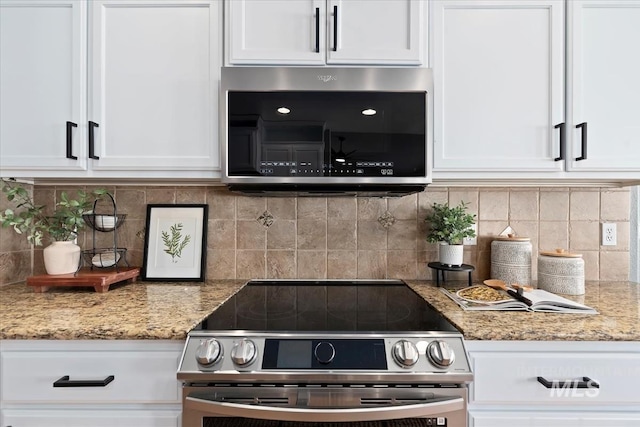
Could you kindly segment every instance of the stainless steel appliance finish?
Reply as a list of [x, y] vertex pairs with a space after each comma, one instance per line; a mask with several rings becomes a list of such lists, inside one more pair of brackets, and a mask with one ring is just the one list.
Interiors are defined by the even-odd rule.
[[183, 382], [183, 427], [220, 426], [301, 426], [316, 427], [338, 423], [342, 426], [433, 426], [466, 427], [467, 384], [473, 379], [461, 334], [401, 281], [251, 281], [235, 296], [224, 304], [198, 328], [189, 333], [176, 377]]
[[[429, 68], [377, 68], [259, 67], [222, 67], [220, 113], [220, 138], [222, 149], [222, 180], [232, 190], [259, 195], [318, 195], [399, 196], [422, 190], [431, 180], [432, 136], [432, 74]], [[290, 107], [286, 114], [276, 113], [276, 107]], [[378, 111], [366, 118], [365, 109]], [[242, 98], [234, 102], [233, 96]]]

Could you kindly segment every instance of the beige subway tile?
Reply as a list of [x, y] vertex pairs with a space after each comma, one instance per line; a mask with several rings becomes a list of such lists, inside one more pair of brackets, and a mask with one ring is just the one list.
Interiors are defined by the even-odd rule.
[[[16, 233], [12, 227], [0, 227], [0, 253], [19, 251], [26, 251], [30, 250], [30, 245], [28, 242], [25, 234], [20, 234]], [[1, 195], [2, 198], [5, 195]]]
[[[116, 204], [117, 214], [127, 214], [126, 222], [135, 219], [146, 219], [146, 204], [143, 202], [146, 197], [146, 192], [142, 189], [136, 189], [118, 188], [114, 198]], [[108, 214], [113, 211], [113, 206], [110, 198], [106, 196], [96, 203], [96, 213], [103, 213]]]
[[518, 236], [523, 237], [529, 238], [532, 246], [532, 252], [534, 253], [538, 251], [539, 243], [539, 221], [512, 221], [510, 224]]
[[570, 221], [578, 220], [582, 221], [587, 220], [593, 220], [598, 221], [600, 218], [600, 193], [595, 191], [582, 190], [580, 191], [572, 191], [570, 194]]
[[628, 221], [630, 217], [630, 193], [626, 191], [602, 191], [600, 195], [601, 197], [601, 206], [600, 217], [601, 221]]
[[417, 217], [417, 201], [418, 199], [417, 194], [412, 194], [406, 196], [388, 199], [388, 209], [394, 217], [398, 220], [415, 220]]
[[266, 251], [262, 250], [238, 250], [236, 253], [236, 278], [242, 279], [265, 278], [266, 262]]
[[447, 188], [432, 188], [428, 187], [425, 191], [418, 193], [418, 211], [417, 215], [419, 221], [423, 221], [430, 212], [431, 214], [433, 203], [443, 204], [448, 203], [449, 195]]
[[561, 191], [554, 189], [543, 188], [540, 192], [540, 221], [567, 221], [569, 218], [569, 194], [568, 190]]
[[479, 196], [479, 211], [478, 218], [481, 220], [508, 220], [509, 208], [509, 191], [480, 191]]
[[363, 221], [376, 220], [387, 211], [387, 199], [381, 198], [357, 198], [357, 215], [358, 221]]
[[261, 216], [266, 210], [266, 198], [258, 197], [254, 197], [240, 196], [236, 198], [236, 218], [239, 220], [255, 220]]
[[363, 279], [383, 279], [387, 278], [386, 274], [387, 252], [383, 250], [358, 250], [357, 273], [357, 277]]
[[327, 253], [324, 251], [311, 251], [299, 250], [297, 253], [297, 278], [306, 279], [326, 278], [327, 274]]
[[593, 250], [599, 250], [600, 247], [599, 242], [600, 238], [599, 223], [592, 221], [570, 221], [569, 240], [569, 247], [572, 251]]
[[310, 220], [311, 219], [322, 220], [326, 220], [327, 216], [327, 198], [320, 198], [304, 197], [297, 199], [297, 218], [300, 219]]
[[327, 223], [326, 219], [299, 219], [297, 223], [297, 248], [299, 249], [314, 250], [312, 249], [321, 250], [326, 250], [327, 244]]
[[146, 199], [146, 204], [171, 204], [176, 203], [176, 189], [172, 187], [147, 187], [145, 191]]
[[327, 224], [327, 249], [332, 250], [355, 250], [357, 247], [356, 230], [357, 228], [355, 219], [342, 220], [340, 219], [330, 219]]
[[387, 230], [376, 220], [360, 220], [357, 224], [357, 248], [360, 250], [386, 250], [387, 246]]
[[329, 219], [348, 220], [357, 219], [357, 200], [354, 198], [327, 198], [327, 218]]
[[267, 278], [296, 278], [296, 251], [282, 250], [268, 250], [266, 258], [267, 268]]
[[391, 279], [415, 279], [417, 275], [417, 270], [418, 266], [417, 261], [417, 252], [414, 250], [389, 250], [387, 253], [387, 277]]
[[412, 220], [397, 220], [392, 226], [387, 229], [387, 249], [391, 249], [402, 250], [402, 249], [415, 251], [417, 247], [417, 239], [419, 238], [418, 233], [416, 219]]
[[296, 198], [275, 197], [277, 198], [267, 198], [267, 210], [272, 214], [275, 219], [280, 220], [295, 220], [297, 217], [296, 209], [297, 203], [296, 204]]
[[31, 275], [31, 252], [29, 249], [28, 251], [0, 252], [0, 286], [24, 281], [27, 277]]
[[510, 191], [509, 200], [509, 217], [511, 221], [516, 220], [538, 220], [539, 204], [539, 192], [536, 190], [532, 190], [528, 191]]
[[237, 227], [236, 244], [237, 249], [243, 249], [264, 250], [266, 246], [266, 228], [255, 220], [238, 220], [236, 226]]
[[600, 251], [600, 280], [623, 281], [629, 280], [630, 263], [629, 254], [628, 252], [614, 252]]
[[207, 203], [209, 206], [209, 218], [214, 219], [236, 219], [236, 196], [228, 191], [217, 187], [213, 187], [208, 189], [206, 197]]
[[207, 247], [214, 249], [221, 249], [234, 250], [236, 246], [236, 224], [235, 220], [225, 219], [208, 220], [207, 241]]
[[539, 228], [539, 249], [542, 251], [553, 251], [556, 249], [567, 249], [569, 246], [569, 225], [568, 221], [540, 221]]
[[490, 251], [492, 242], [509, 225], [507, 221], [488, 221], [480, 220], [477, 226], [478, 230], [477, 245], [477, 249], [480, 251]]
[[491, 278], [491, 251], [478, 251], [478, 255], [476, 259], [476, 263], [475, 265], [476, 269], [473, 276], [475, 281], [481, 281], [486, 280]]
[[290, 220], [275, 220], [271, 226], [267, 230], [267, 249], [287, 249], [292, 250], [296, 248], [296, 236], [297, 234], [296, 221]]
[[417, 238], [417, 249], [420, 251], [433, 251], [437, 250], [437, 244], [433, 243], [430, 243], [426, 240], [429, 228], [429, 226], [426, 221], [418, 220], [417, 225], [417, 232], [416, 230], [417, 235], [416, 240]]
[[231, 279], [235, 278], [236, 267], [235, 262], [235, 251], [231, 250], [216, 250], [207, 250], [207, 269], [205, 273], [208, 279]]
[[[462, 201], [466, 203], [467, 208], [470, 213], [477, 215], [479, 214], [479, 189], [463, 188], [454, 188], [449, 190], [449, 197], [448, 202], [449, 206], [456, 206]], [[484, 219], [490, 219], [489, 217]]]
[[599, 268], [600, 270], [599, 261], [600, 251], [583, 251], [579, 253], [581, 253], [583, 258], [584, 264], [584, 269], [585, 279], [590, 281], [595, 280], [599, 280]]
[[437, 251], [433, 251], [419, 250], [417, 253], [418, 263], [417, 280], [435, 280], [435, 275], [431, 274], [435, 271], [427, 266], [432, 262], [437, 262], [438, 258], [438, 254]]
[[354, 250], [331, 250], [327, 252], [327, 277], [331, 279], [352, 279], [357, 277], [357, 252]]
[[176, 190], [176, 203], [183, 204], [201, 204], [205, 203], [206, 199], [206, 189], [202, 187], [178, 187]]

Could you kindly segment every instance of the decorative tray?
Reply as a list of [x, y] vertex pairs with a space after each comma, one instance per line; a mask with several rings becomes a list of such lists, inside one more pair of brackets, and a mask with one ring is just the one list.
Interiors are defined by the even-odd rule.
[[110, 285], [129, 280], [135, 282], [140, 275], [140, 267], [117, 267], [119, 268], [102, 269], [81, 268], [76, 274], [50, 275], [41, 275], [28, 277], [26, 281], [27, 285], [33, 287], [35, 292], [42, 293], [53, 287], [93, 287], [96, 292], [102, 293], [109, 290]]

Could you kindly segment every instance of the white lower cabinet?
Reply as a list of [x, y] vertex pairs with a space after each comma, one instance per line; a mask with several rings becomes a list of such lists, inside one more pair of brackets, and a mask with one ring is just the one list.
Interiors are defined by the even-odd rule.
[[0, 426], [23, 427], [112, 427], [179, 427], [181, 411], [180, 385], [176, 378], [176, 372], [183, 345], [180, 341], [51, 341], [47, 340], [29, 341], [4, 340], [1, 347], [0, 360], [1, 383], [0, 388]]
[[579, 426], [636, 427], [640, 424], [640, 389], [635, 386], [640, 380], [640, 343], [632, 342], [546, 342], [524, 341], [468, 341], [466, 344], [474, 373], [474, 381], [470, 388], [469, 427], [530, 426], [561, 427]]

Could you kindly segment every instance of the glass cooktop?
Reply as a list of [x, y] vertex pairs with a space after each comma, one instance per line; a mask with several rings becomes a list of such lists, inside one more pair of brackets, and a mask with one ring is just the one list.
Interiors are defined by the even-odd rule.
[[368, 281], [352, 281], [256, 280], [251, 281], [234, 296], [228, 300], [196, 328], [202, 330], [244, 330], [278, 332], [294, 331], [321, 332], [355, 332], [446, 331], [459, 332], [451, 324], [402, 281], [396, 280]]

